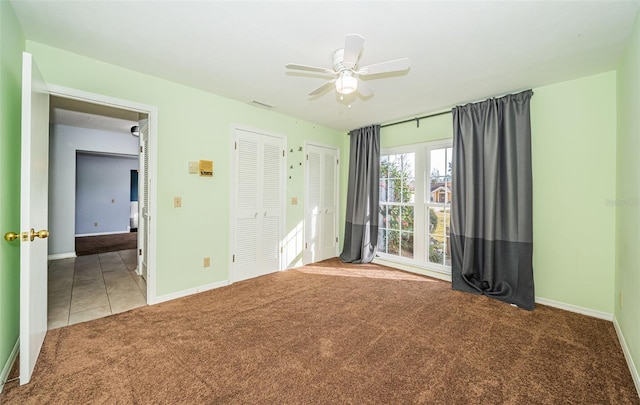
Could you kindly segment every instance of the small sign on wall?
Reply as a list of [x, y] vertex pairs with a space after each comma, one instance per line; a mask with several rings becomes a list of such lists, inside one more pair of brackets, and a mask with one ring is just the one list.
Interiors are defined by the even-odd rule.
[[200, 160], [199, 163], [199, 175], [203, 177], [212, 177], [213, 175], [213, 161], [209, 160]]

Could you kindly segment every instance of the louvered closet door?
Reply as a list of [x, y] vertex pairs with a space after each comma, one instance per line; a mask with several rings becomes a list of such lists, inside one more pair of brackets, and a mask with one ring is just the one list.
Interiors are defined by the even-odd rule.
[[283, 200], [283, 139], [236, 129], [235, 152], [234, 239], [231, 281], [237, 281], [259, 276], [280, 270], [280, 242], [282, 238]]
[[280, 228], [282, 220], [282, 211], [283, 200], [282, 196], [283, 178], [282, 168], [283, 158], [283, 153], [282, 141], [276, 138], [264, 137], [261, 151], [262, 157], [261, 173], [262, 181], [261, 188], [262, 204], [262, 223], [261, 232], [262, 238], [258, 241], [261, 251], [261, 274], [266, 274], [279, 270], [280, 266], [280, 255], [281, 233]]
[[305, 182], [306, 186], [305, 229], [305, 263], [310, 263], [331, 258], [337, 256], [337, 210], [338, 164], [337, 149], [307, 145], [306, 174]]

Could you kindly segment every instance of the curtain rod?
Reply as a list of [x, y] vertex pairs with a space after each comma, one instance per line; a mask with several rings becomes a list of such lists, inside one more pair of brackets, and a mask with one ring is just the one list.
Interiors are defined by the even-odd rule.
[[445, 111], [438, 113], [432, 114], [414, 118], [401, 121], [387, 124], [379, 126], [381, 127], [379, 128], [383, 128], [400, 124], [408, 123], [409, 122], [416, 121], [418, 129], [420, 120], [429, 118], [443, 115], [452, 113], [451, 112], [451, 110], [447, 110], [449, 111]]

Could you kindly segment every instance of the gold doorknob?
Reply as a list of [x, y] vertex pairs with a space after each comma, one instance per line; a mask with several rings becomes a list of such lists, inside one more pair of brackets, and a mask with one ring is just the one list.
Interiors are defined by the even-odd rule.
[[10, 241], [10, 242], [18, 239], [22, 238], [23, 241], [27, 241], [27, 237], [31, 242], [37, 237], [43, 239], [47, 238], [49, 235], [49, 230], [44, 230], [36, 231], [32, 228], [29, 233], [25, 232], [21, 234], [13, 232], [7, 232], [4, 236], [5, 240]]
[[18, 233], [12, 232], [8, 232], [4, 235], [4, 239], [10, 242], [20, 238], [20, 234]]
[[31, 228], [30, 233], [30, 241], [32, 241], [37, 237], [43, 239], [47, 238], [49, 235], [49, 231], [47, 230], [41, 230], [37, 232], [35, 232], [33, 228]]

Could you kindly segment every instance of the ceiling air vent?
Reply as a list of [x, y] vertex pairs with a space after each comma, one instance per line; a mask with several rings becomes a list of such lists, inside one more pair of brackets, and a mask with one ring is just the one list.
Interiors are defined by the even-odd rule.
[[271, 105], [267, 105], [269, 104], [264, 103], [254, 100], [249, 103], [255, 106], [267, 109], [271, 109], [274, 107]]

